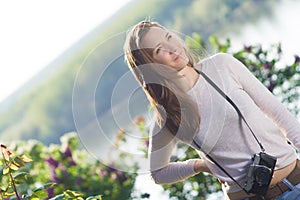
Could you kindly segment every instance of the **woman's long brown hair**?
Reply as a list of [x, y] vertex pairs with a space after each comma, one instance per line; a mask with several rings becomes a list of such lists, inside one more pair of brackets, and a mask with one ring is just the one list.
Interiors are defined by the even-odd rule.
[[[179, 80], [182, 78], [175, 70], [170, 67], [159, 65], [161, 64], [154, 63], [152, 56], [153, 49], [145, 48], [141, 48], [142, 39], [151, 27], [156, 27], [166, 29], [158, 23], [147, 21], [142, 21], [136, 25], [129, 31], [124, 45], [125, 59], [131, 71], [143, 89], [147, 97], [157, 116], [157, 121], [161, 128], [166, 127], [175, 136], [187, 142], [191, 141], [199, 128], [200, 120], [197, 103], [193, 101], [187, 93], [187, 90], [181, 85]], [[189, 58], [189, 66], [194, 67], [194, 61], [193, 57], [186, 47], [185, 48], [186, 53]]]

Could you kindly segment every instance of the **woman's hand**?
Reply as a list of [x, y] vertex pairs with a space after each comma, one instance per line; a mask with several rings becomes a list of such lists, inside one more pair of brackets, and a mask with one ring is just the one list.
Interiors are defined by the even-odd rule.
[[194, 163], [194, 171], [197, 173], [204, 172], [211, 173], [209, 169], [206, 165], [203, 159], [197, 159]]

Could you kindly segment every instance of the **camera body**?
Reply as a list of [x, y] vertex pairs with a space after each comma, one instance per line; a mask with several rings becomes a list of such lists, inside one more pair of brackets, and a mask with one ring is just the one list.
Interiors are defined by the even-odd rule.
[[259, 195], [265, 195], [267, 191], [273, 175], [274, 169], [277, 159], [277, 158], [262, 152], [261, 152], [257, 154], [254, 154], [253, 159], [252, 157], [253, 162], [249, 167], [244, 188], [244, 190], [248, 192], [249, 193], [251, 193]]

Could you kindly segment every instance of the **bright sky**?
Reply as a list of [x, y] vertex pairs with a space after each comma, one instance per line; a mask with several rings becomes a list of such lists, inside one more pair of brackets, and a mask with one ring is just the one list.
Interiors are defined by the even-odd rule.
[[0, 70], [0, 102], [17, 89], [56, 58], [63, 52], [115, 12], [131, 0], [75, 0], [25, 0], [0, 0]]

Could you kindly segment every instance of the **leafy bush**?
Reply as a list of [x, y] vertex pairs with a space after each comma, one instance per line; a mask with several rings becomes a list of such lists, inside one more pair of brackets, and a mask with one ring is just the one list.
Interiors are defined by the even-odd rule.
[[[1, 161], [1, 170], [0, 181], [7, 184], [1, 186], [1, 192], [2, 198], [31, 199], [42, 199], [46, 198], [59, 199], [99, 199], [103, 198], [121, 200], [129, 199], [135, 182], [136, 174], [133, 173], [129, 174], [117, 170], [112, 166], [118, 163], [112, 163], [111, 167], [104, 165], [88, 155], [86, 151], [81, 146], [76, 133], [65, 134], [61, 139], [62, 145], [54, 145], [47, 147], [37, 141], [24, 141], [18, 142], [12, 147], [13, 151], [9, 150], [3, 144], [3, 158]], [[17, 155], [29, 155], [27, 156], [13, 156], [15, 151]]]

